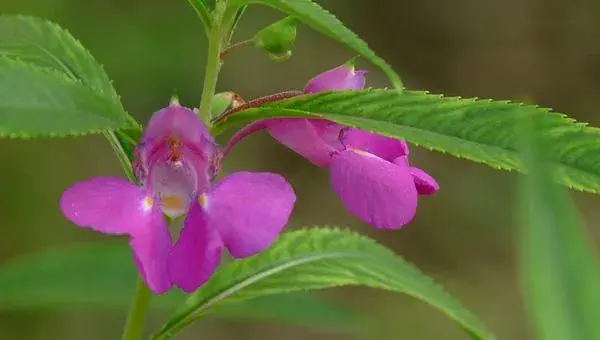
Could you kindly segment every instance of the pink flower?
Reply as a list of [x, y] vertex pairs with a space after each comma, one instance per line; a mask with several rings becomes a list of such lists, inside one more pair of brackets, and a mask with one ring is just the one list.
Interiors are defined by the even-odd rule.
[[[165, 293], [175, 284], [187, 292], [192, 292], [209, 279], [219, 263], [224, 246], [236, 258], [248, 257], [267, 248], [282, 230], [289, 218], [295, 201], [295, 194], [289, 184], [279, 174], [239, 172], [227, 176], [213, 186], [212, 182], [219, 153], [214, 140], [196, 114], [190, 110], [174, 103], [153, 115], [136, 150], [134, 171], [141, 185], [137, 186], [119, 178], [102, 177], [75, 184], [63, 194], [60, 204], [63, 214], [76, 225], [108, 234], [128, 235], [138, 269], [150, 289], [156, 294]], [[185, 215], [184, 226], [174, 245], [163, 213], [173, 218]]]
[[[437, 182], [423, 170], [409, 166], [409, 148], [404, 141], [382, 136], [321, 119], [308, 119], [284, 118], [264, 120], [250, 124], [237, 133], [230, 141], [227, 150], [250, 133], [265, 129], [278, 141], [316, 165], [330, 168], [330, 182], [333, 189], [348, 210], [367, 223], [380, 229], [394, 229], [402, 227], [411, 221], [416, 214], [418, 195], [431, 195], [439, 189]], [[366, 71], [356, 71], [351, 64], [345, 64], [321, 74], [310, 80], [303, 91], [309, 93], [333, 90], [360, 90], [364, 88]]]

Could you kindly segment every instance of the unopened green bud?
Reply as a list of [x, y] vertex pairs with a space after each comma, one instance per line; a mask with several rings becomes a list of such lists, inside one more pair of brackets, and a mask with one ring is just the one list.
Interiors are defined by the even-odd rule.
[[287, 17], [262, 29], [255, 35], [254, 40], [255, 46], [266, 51], [271, 58], [278, 61], [283, 61], [289, 59], [292, 54], [292, 48], [294, 44], [296, 36], [297, 19], [292, 17]]
[[211, 106], [211, 112], [213, 117], [218, 116], [228, 110], [235, 109], [246, 102], [237, 94], [230, 91], [219, 93], [214, 95]]

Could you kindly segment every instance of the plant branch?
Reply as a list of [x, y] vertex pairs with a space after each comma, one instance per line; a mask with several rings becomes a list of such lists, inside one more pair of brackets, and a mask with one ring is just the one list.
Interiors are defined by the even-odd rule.
[[123, 334], [121, 340], [141, 340], [146, 316], [152, 294], [141, 278], [138, 281], [136, 289], [136, 294], [127, 318]]
[[235, 16], [236, 11], [226, 11], [227, 2], [217, 2], [217, 6], [214, 13], [215, 17], [213, 22], [218, 24], [213, 25], [210, 31], [208, 45], [208, 49], [203, 88], [199, 110], [199, 115], [207, 125], [210, 125], [211, 118], [211, 106], [213, 97], [215, 93], [218, 76], [222, 62], [220, 58], [221, 49], [224, 41], [224, 37], [229, 31]]

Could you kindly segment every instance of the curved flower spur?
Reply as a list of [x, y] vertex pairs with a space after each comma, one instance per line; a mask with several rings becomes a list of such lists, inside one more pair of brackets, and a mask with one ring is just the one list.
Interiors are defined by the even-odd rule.
[[[119, 178], [101, 177], [78, 183], [64, 192], [60, 202], [62, 213], [76, 225], [107, 234], [128, 235], [138, 270], [148, 286], [156, 294], [162, 294], [175, 285], [187, 292], [192, 292], [209, 279], [219, 263], [225, 246], [234, 258], [244, 258], [264, 250], [274, 241], [289, 219], [295, 200], [294, 191], [282, 176], [270, 173], [237, 172], [226, 176], [213, 185], [217, 169], [216, 160], [220, 158], [220, 151], [206, 127], [193, 111], [173, 102], [169, 106], [153, 114], [135, 151], [134, 171], [140, 186]], [[184, 226], [174, 245], [164, 215], [175, 218], [185, 215]]]
[[[404, 141], [386, 137], [358, 129], [345, 126], [324, 119], [278, 118], [258, 121], [248, 125], [231, 138], [225, 150], [226, 153], [238, 142], [251, 133], [265, 129], [279, 142], [301, 155], [317, 166], [330, 168], [330, 180], [332, 188], [340, 198], [347, 210], [374, 227], [384, 229], [394, 229], [402, 227], [411, 221], [416, 214], [418, 195], [432, 195], [440, 188], [435, 179], [421, 169], [409, 165], [409, 147]], [[362, 90], [365, 85], [367, 71], [355, 69], [352, 61], [327, 71], [311, 79], [305, 87], [303, 93], [313, 93], [334, 90]]]

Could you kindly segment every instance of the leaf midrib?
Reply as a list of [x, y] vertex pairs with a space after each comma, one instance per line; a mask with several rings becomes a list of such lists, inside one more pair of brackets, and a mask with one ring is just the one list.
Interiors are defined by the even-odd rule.
[[[269, 116], [273, 118], [318, 118], [325, 119], [349, 126], [356, 127], [356, 125], [348, 122], [348, 120], [364, 121], [370, 124], [388, 124], [406, 129], [411, 129], [417, 132], [428, 134], [435, 137], [440, 137], [450, 139], [460, 143], [467, 143], [476, 148], [484, 148], [493, 152], [500, 152], [510, 157], [512, 159], [504, 159], [498, 162], [500, 164], [490, 164], [479, 157], [472, 157], [461, 154], [451, 154], [455, 157], [461, 159], [466, 159], [491, 166], [494, 168], [510, 171], [515, 170], [526, 174], [526, 170], [522, 162], [520, 155], [515, 148], [511, 148], [507, 146], [502, 147], [488, 143], [476, 141], [449, 134], [445, 134], [437, 131], [428, 130], [410, 125], [384, 121], [371, 118], [348, 115], [342, 115], [338, 113], [326, 113], [310, 112], [298, 109], [282, 108], [274, 105], [270, 106], [254, 108], [238, 112], [237, 114], [243, 114], [247, 113], [251, 115], [255, 113], [275, 112], [279, 114]], [[578, 173], [584, 176], [590, 176], [595, 177], [600, 183], [600, 175], [593, 170], [577, 167], [557, 160], [553, 160], [549, 162], [555, 169], [561, 168], [573, 174]], [[416, 145], [447, 154], [448, 151], [442, 148], [434, 146], [428, 143], [417, 143], [407, 140]], [[599, 191], [592, 188], [570, 183], [569, 187], [585, 192], [596, 193]], [[393, 138], [398, 138], [388, 133], [378, 131], [377, 133]], [[248, 121], [249, 119], [243, 118], [239, 121]], [[229, 119], [234, 120], [236, 116], [234, 115]]]
[[[63, 63], [61, 59], [56, 56], [55, 54], [36, 43], [34, 41], [23, 38], [19, 38], [12, 40], [18, 42], [25, 42], [25, 45], [30, 44], [30, 45], [39, 49], [46, 54], [53, 60], [61, 67], [68, 77], [74, 80], [80, 80], [80, 78], [75, 75], [75, 72], [64, 63]], [[9, 54], [8, 52], [4, 52], [5, 54]], [[2, 45], [0, 39], [0, 46]]]
[[25, 111], [39, 110], [41, 109], [45, 110], [50, 113], [55, 112], [70, 112], [76, 115], [79, 114], [90, 114], [105, 121], [112, 121], [109, 119], [102, 115], [97, 114], [95, 110], [91, 110], [64, 108], [56, 108], [55, 106], [37, 105], [30, 105], [26, 107], [22, 106], [18, 106], [0, 105], [0, 110], [18, 110], [22, 112]]
[[[202, 311], [211, 306], [216, 304], [223, 299], [263, 279], [289, 269], [306, 264], [323, 260], [337, 258], [352, 258], [368, 260], [376, 260], [378, 257], [370, 255], [369, 256], [353, 252], [318, 253], [306, 253], [283, 260], [257, 271], [250, 275], [244, 277], [237, 281], [220, 289], [208, 299], [194, 312], [188, 316], [179, 318], [178, 321], [166, 326], [171, 326], [173, 330], [177, 330], [193, 321]], [[158, 340], [171, 333], [167, 333], [159, 332], [156, 338]], [[179, 322], [183, 319], [183, 323]]]
[[[495, 149], [504, 152], [512, 153], [510, 154], [515, 157], [518, 153], [514, 150], [508, 149], [487, 143], [478, 142], [452, 135], [446, 134], [409, 125], [403, 125], [391, 122], [356, 116], [348, 115], [343, 115], [336, 113], [326, 113], [310, 112], [302, 110], [272, 106], [270, 107], [266, 107], [254, 108], [242, 111], [239, 113], [251, 113], [268, 111], [290, 113], [290, 115], [274, 115], [270, 118], [319, 118], [333, 121], [337, 123], [352, 127], [356, 127], [347, 122], [346, 119], [362, 120], [379, 124], [385, 123], [403, 128], [409, 128], [417, 131], [447, 138], [450, 138], [462, 143], [466, 142], [478, 146], [483, 146], [490, 149]], [[398, 138], [386, 133], [381, 133], [381, 134], [391, 138]], [[431, 147], [433, 149], [446, 152], [439, 148]], [[511, 168], [507, 167], [503, 170], [514, 170]], [[339, 117], [341, 118], [341, 122], [334, 118]]]

